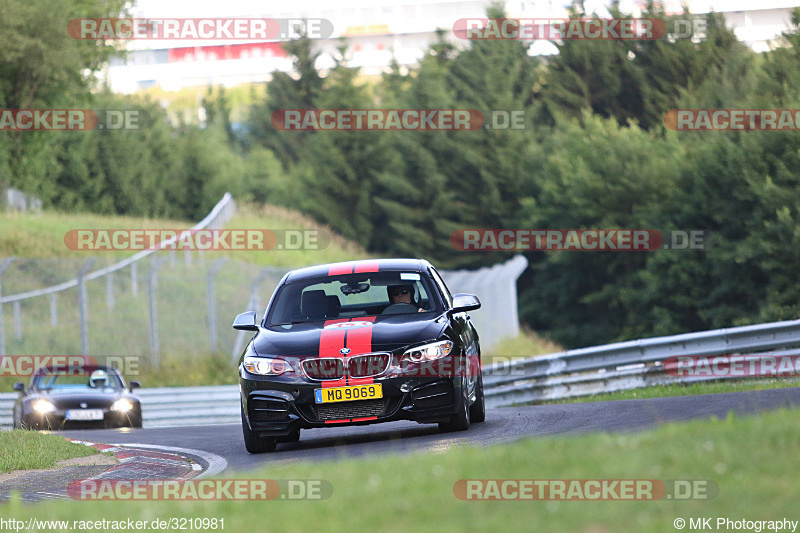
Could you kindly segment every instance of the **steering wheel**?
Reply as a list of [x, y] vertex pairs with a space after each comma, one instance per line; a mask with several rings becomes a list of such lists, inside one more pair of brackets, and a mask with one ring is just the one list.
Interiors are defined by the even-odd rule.
[[418, 308], [412, 304], [406, 303], [394, 303], [385, 308], [381, 314], [397, 314], [416, 313], [418, 312]]

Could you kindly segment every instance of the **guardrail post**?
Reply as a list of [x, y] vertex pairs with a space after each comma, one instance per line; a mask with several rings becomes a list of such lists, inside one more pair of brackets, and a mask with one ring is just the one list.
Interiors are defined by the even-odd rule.
[[151, 261], [151, 267], [148, 279], [148, 295], [149, 305], [150, 327], [150, 344], [153, 367], [157, 370], [160, 364], [160, 350], [158, 332], [156, 294], [157, 272], [161, 262], [159, 257], [153, 255]]
[[14, 327], [16, 339], [20, 342], [22, 340], [21, 319], [20, 305], [20, 301], [14, 301], [13, 305]]
[[57, 326], [58, 319], [57, 314], [57, 297], [56, 293], [50, 294], [50, 322], [52, 327]]
[[106, 274], [106, 293], [107, 307], [110, 311], [114, 309], [115, 302], [114, 297], [113, 276], [113, 272]]
[[[0, 355], [6, 355], [5, 337], [4, 333], [3, 318], [3, 306], [0, 302]], [[1, 280], [4, 272], [11, 264], [15, 258], [12, 257], [4, 260], [0, 265], [0, 297], [2, 297], [2, 285]]]
[[82, 355], [87, 356], [89, 351], [88, 342], [88, 301], [85, 282], [83, 278], [95, 263], [96, 258], [91, 258], [82, 266], [78, 273], [77, 278], [79, 297], [80, 324]]
[[214, 278], [216, 274], [221, 268], [227, 259], [223, 257], [215, 262], [208, 271], [207, 278], [208, 323], [210, 348], [211, 352], [216, 352], [218, 345], [218, 338], [215, 295], [214, 288]]
[[136, 261], [131, 264], [131, 289], [132, 295], [136, 295], [138, 292], [137, 266]]

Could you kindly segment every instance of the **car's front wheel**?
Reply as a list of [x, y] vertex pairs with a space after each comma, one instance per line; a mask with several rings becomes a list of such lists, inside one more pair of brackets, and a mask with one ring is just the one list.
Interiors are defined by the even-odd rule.
[[467, 386], [465, 382], [462, 383], [460, 398], [456, 414], [447, 422], [443, 422], [439, 423], [439, 429], [442, 431], [460, 431], [467, 430], [470, 425], [470, 413], [469, 402], [467, 396]]
[[475, 393], [476, 397], [475, 401], [470, 408], [470, 419], [472, 423], [479, 423], [485, 421], [485, 405], [483, 381], [482, 382], [482, 375], [478, 377], [476, 385], [476, 391]]
[[141, 412], [139, 412], [130, 417], [129, 422], [131, 428], [141, 428], [142, 426], [142, 417]]
[[257, 433], [251, 430], [245, 416], [243, 406], [240, 404], [241, 417], [244, 441], [246, 450], [252, 454], [271, 452], [275, 450], [277, 442], [275, 438], [263, 438], [258, 436]]

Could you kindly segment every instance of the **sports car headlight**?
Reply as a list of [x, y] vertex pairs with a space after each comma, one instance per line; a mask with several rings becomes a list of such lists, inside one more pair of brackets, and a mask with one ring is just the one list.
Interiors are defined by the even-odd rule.
[[126, 412], [134, 408], [129, 400], [122, 398], [117, 400], [112, 404], [111, 409], [113, 411]]
[[273, 376], [280, 375], [291, 370], [291, 366], [285, 361], [278, 359], [262, 357], [246, 356], [243, 361], [243, 365], [246, 370], [251, 373], [261, 375], [271, 375]]
[[40, 413], [50, 413], [56, 411], [56, 406], [48, 400], [40, 399], [35, 401], [33, 405], [34, 410]]
[[403, 353], [411, 362], [421, 362], [430, 361], [441, 358], [450, 354], [454, 345], [450, 340], [445, 340], [412, 348]]

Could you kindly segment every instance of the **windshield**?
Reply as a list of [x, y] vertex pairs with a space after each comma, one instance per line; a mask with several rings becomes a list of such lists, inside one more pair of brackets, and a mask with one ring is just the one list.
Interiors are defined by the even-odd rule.
[[267, 325], [272, 326], [315, 321], [384, 315], [435, 312], [442, 310], [438, 297], [434, 296], [432, 283], [424, 273], [407, 271], [396, 271], [321, 277], [290, 282], [279, 289], [267, 318]]
[[96, 371], [89, 374], [76, 375], [67, 373], [51, 373], [34, 377], [32, 382], [31, 387], [37, 390], [44, 391], [58, 391], [105, 392], [122, 389], [124, 386], [120, 378], [115, 372], [109, 371]]

